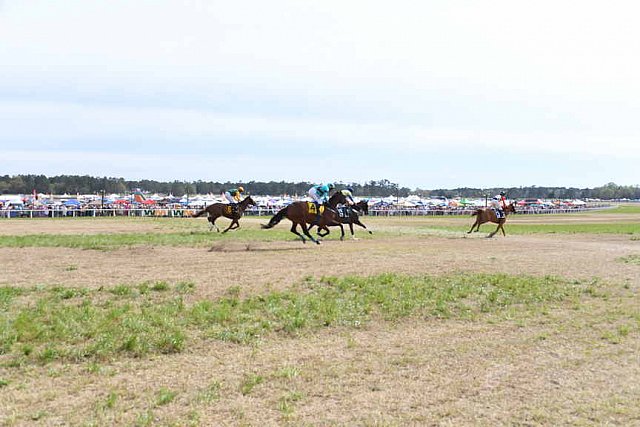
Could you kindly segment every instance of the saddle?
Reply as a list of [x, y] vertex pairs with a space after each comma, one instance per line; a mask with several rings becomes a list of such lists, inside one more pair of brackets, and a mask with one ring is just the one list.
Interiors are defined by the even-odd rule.
[[228, 204], [230, 205], [224, 205], [224, 213], [226, 213], [228, 215], [237, 215], [238, 213], [238, 208], [237, 204], [235, 205]]
[[315, 215], [322, 214], [324, 211], [325, 207], [324, 205], [320, 205], [319, 212], [318, 214], [318, 209], [316, 208], [316, 204], [313, 202], [307, 202], [308, 210], [309, 213]]

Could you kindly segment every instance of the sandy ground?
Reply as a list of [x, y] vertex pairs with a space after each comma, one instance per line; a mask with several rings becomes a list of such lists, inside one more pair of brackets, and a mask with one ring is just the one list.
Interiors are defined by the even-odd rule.
[[3, 272], [0, 278], [0, 285], [27, 286], [38, 284], [91, 287], [138, 283], [149, 280], [192, 281], [198, 285], [196, 297], [219, 296], [231, 286], [240, 286], [244, 293], [255, 293], [266, 289], [287, 287], [307, 276], [362, 274], [374, 274], [388, 271], [439, 274], [460, 271], [523, 273], [534, 275], [559, 275], [574, 278], [600, 278], [618, 281], [634, 281], [638, 274], [638, 266], [616, 262], [617, 258], [640, 253], [640, 242], [623, 235], [518, 235], [486, 239], [482, 233], [462, 234], [447, 237], [406, 235], [393, 238], [337, 241], [327, 239], [320, 247], [291, 240], [280, 242], [249, 242], [219, 241], [212, 244], [213, 251], [200, 247], [137, 247], [103, 251], [62, 248], [0, 248], [0, 262]]
[[[90, 372], [86, 364], [55, 364], [0, 369], [0, 380], [7, 379], [10, 385], [0, 388], [0, 421], [8, 425], [188, 425], [558, 425], [640, 425], [640, 317], [629, 320], [632, 332], [614, 344], [602, 339], [604, 331], [615, 331], [622, 318], [618, 313], [639, 308], [640, 266], [618, 262], [620, 257], [640, 254], [640, 242], [624, 235], [540, 235], [495, 237], [456, 235], [408, 235], [341, 242], [329, 239], [319, 246], [292, 241], [272, 242], [216, 242], [213, 252], [201, 247], [139, 247], [102, 251], [55, 248], [0, 248], [0, 286], [32, 286], [36, 284], [93, 287], [140, 283], [147, 280], [190, 281], [196, 285], [192, 300], [222, 296], [231, 287], [240, 286], [241, 296], [286, 288], [308, 276], [372, 274], [391, 271], [412, 274], [444, 274], [462, 271], [561, 276], [582, 279], [600, 278], [612, 290], [609, 298], [586, 299], [581, 309], [559, 308], [524, 322], [409, 319], [398, 322], [373, 322], [359, 329], [328, 329], [295, 338], [274, 337], [252, 346], [212, 341], [192, 343], [182, 354], [141, 359], [120, 359], [106, 362]], [[44, 233], [166, 232], [163, 224], [132, 222], [17, 222], [0, 224], [0, 234]], [[155, 395], [162, 386], [177, 392], [177, 397], [169, 405], [157, 406]], [[407, 224], [401, 220], [374, 220], [372, 228], [394, 230]], [[248, 396], [240, 393], [241, 385], [251, 375], [264, 378]], [[210, 386], [216, 385], [216, 398], [203, 398]], [[104, 406], [111, 392], [119, 397], [112, 407]], [[247, 227], [257, 227], [258, 221], [248, 220]], [[587, 221], [602, 221], [602, 216], [594, 215]], [[520, 221], [541, 221], [521, 216]], [[629, 215], [619, 221], [635, 221]], [[560, 216], [557, 221], [576, 221]]]

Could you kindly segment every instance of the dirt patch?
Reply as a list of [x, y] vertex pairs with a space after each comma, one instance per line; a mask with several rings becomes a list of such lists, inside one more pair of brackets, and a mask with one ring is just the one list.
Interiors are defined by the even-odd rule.
[[286, 288], [308, 276], [368, 275], [391, 271], [412, 274], [439, 274], [463, 271], [541, 275], [558, 275], [571, 278], [599, 278], [619, 282], [635, 282], [640, 272], [637, 265], [617, 262], [617, 258], [640, 253], [640, 243], [625, 236], [609, 235], [508, 236], [488, 239], [476, 234], [468, 238], [461, 235], [457, 237], [410, 236], [342, 242], [329, 239], [318, 246], [297, 241], [273, 242], [217, 242], [208, 248], [146, 246], [103, 251], [62, 248], [0, 248], [0, 263], [3, 267], [0, 285], [29, 286], [40, 284], [87, 287], [111, 286], [143, 282], [148, 280], [191, 281], [196, 284], [196, 298], [220, 296], [231, 286], [240, 286], [243, 293], [259, 293], [267, 288]]

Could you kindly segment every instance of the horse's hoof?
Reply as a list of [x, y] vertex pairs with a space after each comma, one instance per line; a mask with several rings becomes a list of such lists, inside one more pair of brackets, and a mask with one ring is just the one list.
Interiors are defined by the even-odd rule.
[[320, 240], [316, 240], [315, 242], [318, 246], [319, 244], [320, 246], [321, 242]]

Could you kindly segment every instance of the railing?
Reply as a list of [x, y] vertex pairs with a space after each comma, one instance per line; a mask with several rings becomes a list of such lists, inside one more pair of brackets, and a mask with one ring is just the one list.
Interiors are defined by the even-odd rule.
[[[16, 209], [0, 209], [0, 218], [51, 218], [84, 217], [114, 217], [118, 216], [135, 217], [162, 217], [181, 218], [190, 217], [197, 211], [196, 209], [168, 208], [130, 209], [121, 208], [109, 209], [87, 208], [89, 209], [38, 209], [34, 210]], [[472, 214], [476, 209], [462, 208], [438, 209], [406, 208], [390, 208], [386, 209], [369, 209], [369, 216], [467, 216]], [[543, 209], [531, 207], [518, 208], [517, 214], [567, 214], [606, 209], [614, 207], [608, 204], [598, 204], [585, 207], [580, 207], [556, 209]], [[251, 216], [271, 216], [278, 212], [281, 208], [253, 208], [245, 210], [245, 214]]]

